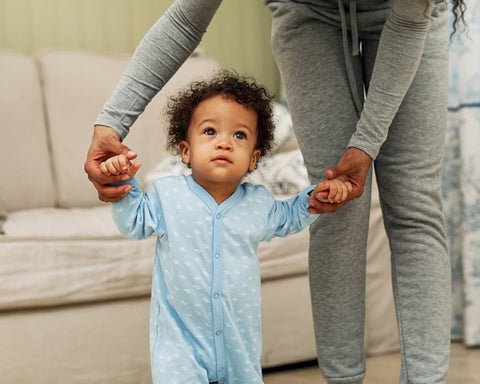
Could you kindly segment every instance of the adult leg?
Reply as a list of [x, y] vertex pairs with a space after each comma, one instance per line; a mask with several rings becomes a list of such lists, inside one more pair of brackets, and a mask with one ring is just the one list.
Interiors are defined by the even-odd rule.
[[389, 131], [388, 137], [375, 162], [375, 166], [385, 224], [392, 253], [392, 275], [402, 353], [401, 383], [445, 383], [449, 358], [451, 307], [450, 268], [442, 208], [440, 180], [441, 162], [443, 154], [446, 119], [448, 67], [448, 34], [446, 24], [446, 5], [440, 4], [435, 7], [423, 57], [414, 81]]
[[[272, 42], [275, 56], [281, 72], [296, 133], [312, 183], [325, 179], [324, 170], [337, 163], [344, 151], [358, 119], [346, 74], [341, 29], [321, 22], [309, 6], [272, 1], [269, 5], [273, 18], [273, 31]], [[364, 336], [365, 282], [365, 257], [370, 205], [370, 185], [368, 181], [363, 197], [351, 202], [336, 213], [322, 216], [311, 226], [309, 270], [319, 364], [328, 383], [361, 383], [365, 372]], [[360, 86], [362, 82], [360, 62], [357, 57], [354, 63]]]

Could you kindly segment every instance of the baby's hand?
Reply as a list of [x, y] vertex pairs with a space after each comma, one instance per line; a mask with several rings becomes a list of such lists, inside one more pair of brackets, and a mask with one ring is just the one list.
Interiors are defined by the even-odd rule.
[[326, 180], [316, 185], [312, 195], [320, 202], [333, 203], [339, 203], [345, 201], [352, 190], [352, 186], [350, 182], [337, 179], [330, 180]]
[[112, 157], [108, 159], [100, 164], [100, 169], [103, 174], [109, 176], [113, 175], [128, 174], [134, 175], [138, 170], [141, 166], [141, 162], [136, 162], [132, 163], [125, 154], [121, 154]]

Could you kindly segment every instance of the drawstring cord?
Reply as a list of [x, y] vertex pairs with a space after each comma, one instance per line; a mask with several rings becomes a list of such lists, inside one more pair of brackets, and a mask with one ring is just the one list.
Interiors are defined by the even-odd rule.
[[356, 0], [350, 0], [349, 4], [350, 20], [351, 29], [352, 41], [352, 56], [358, 56], [359, 54], [359, 43], [358, 30], [356, 12]]
[[363, 105], [363, 97], [358, 88], [356, 80], [351, 57], [359, 55], [359, 42], [357, 21], [356, 12], [356, 0], [349, 0], [349, 5], [350, 25], [352, 40], [352, 47], [350, 52], [349, 46], [347, 24], [347, 20], [343, 0], [338, 0], [338, 6], [341, 20], [343, 47], [344, 52], [347, 76], [352, 95], [354, 100], [358, 115], [360, 115]]

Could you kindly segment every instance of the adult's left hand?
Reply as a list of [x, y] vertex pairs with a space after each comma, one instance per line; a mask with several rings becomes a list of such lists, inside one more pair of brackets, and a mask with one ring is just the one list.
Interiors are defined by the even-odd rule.
[[308, 202], [310, 205], [309, 212], [320, 214], [334, 212], [345, 205], [351, 200], [359, 197], [363, 194], [365, 182], [372, 160], [372, 158], [366, 153], [359, 149], [351, 147], [347, 149], [336, 166], [331, 167], [326, 170], [325, 174], [328, 179], [333, 179], [343, 175], [352, 185], [352, 190], [349, 194], [347, 199], [340, 203], [331, 203], [321, 202], [320, 200], [325, 199], [324, 192], [322, 192], [316, 196], [309, 199]]

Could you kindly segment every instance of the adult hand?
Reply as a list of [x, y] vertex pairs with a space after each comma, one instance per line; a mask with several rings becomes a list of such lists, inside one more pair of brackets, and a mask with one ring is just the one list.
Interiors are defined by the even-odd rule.
[[121, 154], [125, 154], [130, 161], [138, 156], [126, 146], [121, 143], [119, 134], [111, 128], [104, 126], [98, 125], [94, 127], [94, 132], [88, 152], [86, 161], [84, 165], [84, 169], [93, 185], [97, 189], [99, 199], [106, 202], [114, 202], [119, 200], [125, 196], [132, 187], [128, 184], [117, 186], [112, 186], [111, 184], [122, 182], [129, 180], [133, 177], [136, 171], [121, 175], [113, 176], [107, 176], [102, 173], [100, 169], [100, 164], [107, 159], [115, 155]]
[[336, 211], [352, 199], [360, 197], [363, 193], [365, 182], [372, 160], [372, 158], [366, 153], [359, 149], [351, 147], [347, 149], [336, 166], [331, 167], [326, 170], [325, 174], [328, 179], [334, 179], [342, 176], [352, 184], [352, 190], [349, 194], [347, 199], [340, 203], [323, 203], [319, 200], [325, 199], [325, 192], [322, 192], [313, 198], [309, 199], [308, 201], [310, 205], [309, 211], [312, 213], [327, 213]]

